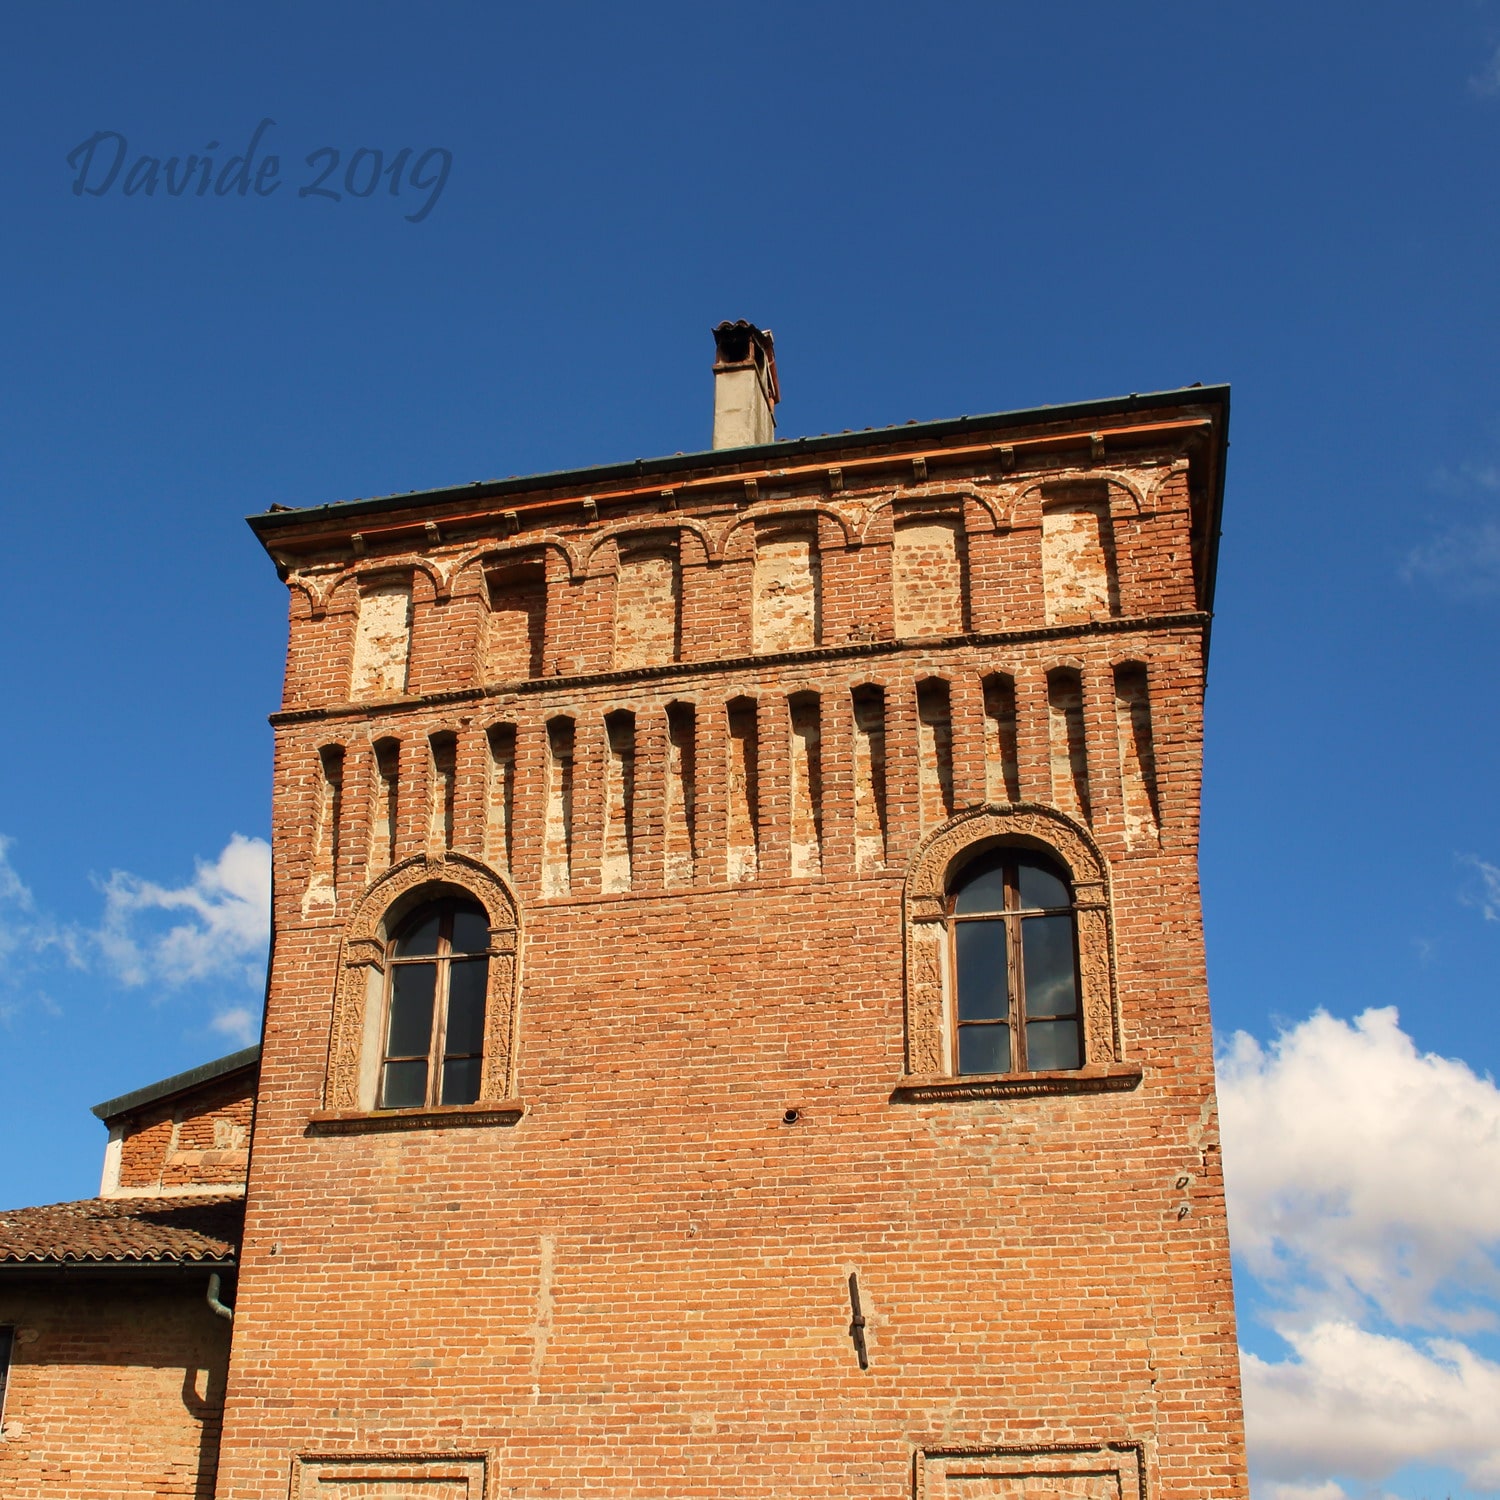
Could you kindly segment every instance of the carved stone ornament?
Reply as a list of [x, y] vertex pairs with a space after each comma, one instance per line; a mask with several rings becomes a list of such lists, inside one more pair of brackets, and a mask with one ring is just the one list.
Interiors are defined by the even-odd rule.
[[1036, 849], [1060, 861], [1070, 873], [1075, 899], [1086, 1066], [1119, 1061], [1121, 1053], [1107, 861], [1086, 829], [1056, 809], [1038, 804], [988, 805], [967, 810], [946, 821], [918, 845], [911, 862], [905, 888], [906, 1073], [927, 1078], [951, 1072], [948, 1010], [951, 985], [947, 961], [946, 907], [948, 883], [956, 867], [987, 848], [1003, 844]]
[[385, 956], [392, 930], [407, 913], [423, 901], [454, 895], [467, 896], [481, 904], [491, 922], [484, 1054], [479, 1103], [496, 1103], [512, 1098], [516, 1039], [519, 938], [518, 903], [504, 880], [488, 866], [463, 854], [449, 853], [445, 856], [419, 855], [391, 867], [366, 889], [356, 902], [343, 936], [334, 999], [324, 1104], [328, 1110], [355, 1111], [371, 1103], [361, 1098], [361, 1070], [371, 994], [379, 995], [385, 971]]

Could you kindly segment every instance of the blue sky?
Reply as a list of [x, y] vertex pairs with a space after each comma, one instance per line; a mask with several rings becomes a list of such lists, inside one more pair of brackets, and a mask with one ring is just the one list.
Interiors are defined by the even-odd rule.
[[[1490, 769], [1499, 713], [1493, 644], [1500, 611], [1500, 276], [1500, 5], [884, 5], [637, 6], [62, 4], [9, 6], [0, 20], [0, 491], [5, 512], [9, 730], [0, 740], [0, 1203], [47, 1201], [93, 1192], [103, 1140], [89, 1104], [236, 1046], [259, 1012], [270, 741], [284, 642], [284, 592], [240, 519], [252, 511], [706, 446], [711, 324], [744, 315], [776, 330], [786, 436], [1227, 380], [1234, 386], [1233, 440], [1209, 694], [1203, 869], [1259, 1497], [1270, 1500], [1500, 1491], [1500, 1282], [1500, 1021], [1500, 822]], [[282, 185], [267, 196], [74, 190], [68, 154], [99, 130], [122, 134], [128, 160], [242, 152], [260, 121]], [[408, 148], [397, 195], [303, 197], [320, 148], [382, 155]], [[430, 147], [451, 153], [451, 172], [425, 217], [410, 174]]]

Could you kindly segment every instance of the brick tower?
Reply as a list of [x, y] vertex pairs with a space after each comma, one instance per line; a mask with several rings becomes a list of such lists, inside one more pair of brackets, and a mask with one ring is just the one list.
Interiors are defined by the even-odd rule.
[[637, 1497], [641, 1499], [1205, 1500], [1245, 1495], [1239, 1390], [1196, 875], [1203, 675], [1226, 444], [1228, 391], [1210, 388], [790, 441], [775, 441], [776, 359], [768, 333], [725, 323], [717, 332], [715, 451], [261, 515], [250, 522], [291, 589], [285, 705], [275, 717], [275, 940], [218, 1490], [223, 1500]]

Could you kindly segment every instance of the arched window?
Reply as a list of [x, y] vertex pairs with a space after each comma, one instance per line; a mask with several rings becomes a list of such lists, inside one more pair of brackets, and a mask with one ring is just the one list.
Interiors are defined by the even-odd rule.
[[989, 850], [961, 868], [949, 886], [947, 911], [954, 998], [955, 1073], [991, 1074], [1078, 1069], [1084, 1064], [1074, 895], [1064, 869], [1056, 861], [1029, 849], [1003, 847]]
[[387, 1109], [469, 1104], [479, 1099], [483, 1061], [491, 924], [483, 908], [473, 900], [448, 899], [421, 906], [398, 928], [388, 950], [386, 1009], [378, 1108]]

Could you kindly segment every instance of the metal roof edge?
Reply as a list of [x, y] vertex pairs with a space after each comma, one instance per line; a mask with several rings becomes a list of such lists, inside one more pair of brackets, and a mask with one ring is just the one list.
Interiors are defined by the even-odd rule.
[[0, 1274], [20, 1275], [28, 1272], [35, 1275], [133, 1272], [143, 1274], [181, 1275], [189, 1273], [237, 1270], [237, 1258], [220, 1256], [195, 1260], [179, 1259], [120, 1258], [116, 1259], [34, 1258], [0, 1260]]
[[261, 1047], [258, 1043], [244, 1049], [103, 1102], [92, 1107], [92, 1114], [105, 1121], [255, 1064], [260, 1061]]
[[1217, 578], [1217, 568], [1222, 530], [1222, 513], [1226, 488], [1229, 441], [1230, 393], [1228, 385], [1217, 387], [1222, 393], [1222, 411], [1216, 457], [1216, 469], [1210, 489], [1210, 513], [1208, 518], [1209, 532], [1202, 607], [1211, 614], [1213, 609]]
[[969, 432], [1027, 426], [1046, 421], [1079, 421], [1109, 412], [1138, 412], [1188, 404], [1228, 406], [1229, 386], [1221, 383], [1019, 410], [783, 440], [765, 444], [676, 455], [452, 485], [308, 507], [261, 512], [247, 517], [247, 523], [263, 543], [281, 529], [317, 520], [339, 520], [467, 498], [487, 498], [542, 488], [591, 488], [615, 481], [710, 467], [764, 466], [776, 460], [908, 440], [922, 441]]

